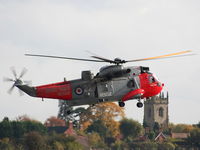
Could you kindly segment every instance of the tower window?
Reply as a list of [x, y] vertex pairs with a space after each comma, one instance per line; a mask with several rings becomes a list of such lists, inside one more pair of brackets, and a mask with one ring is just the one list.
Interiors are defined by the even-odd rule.
[[159, 116], [162, 117], [164, 116], [164, 112], [163, 114], [164, 110], [161, 106], [159, 109]]
[[151, 108], [149, 108], [148, 112], [148, 116], [150, 119], [151, 115]]

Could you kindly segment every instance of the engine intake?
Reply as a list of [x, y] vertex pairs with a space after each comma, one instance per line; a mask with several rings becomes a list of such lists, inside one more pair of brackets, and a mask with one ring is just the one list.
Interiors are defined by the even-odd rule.
[[150, 68], [149, 70], [149, 67], [145, 67], [141, 66], [140, 69], [141, 67], [141, 73], [149, 72]]
[[89, 80], [93, 79], [94, 76], [92, 72], [91, 74], [91, 71], [82, 71], [82, 75], [80, 76], [82, 76], [82, 80]]

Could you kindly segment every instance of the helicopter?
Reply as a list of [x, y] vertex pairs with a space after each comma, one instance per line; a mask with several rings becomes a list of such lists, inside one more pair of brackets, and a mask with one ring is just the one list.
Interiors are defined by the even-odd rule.
[[45, 85], [37, 86], [30, 86], [27, 82], [22, 80], [22, 78], [28, 70], [24, 69], [21, 73], [18, 78], [16, 71], [12, 68], [11, 70], [15, 78], [13, 79], [9, 78], [5, 78], [4, 81], [9, 81], [14, 82], [12, 86], [9, 90], [10, 94], [15, 87], [27, 94], [33, 97], [41, 98], [56, 99], [65, 101], [69, 107], [83, 105], [94, 105], [98, 103], [107, 102], [118, 102], [119, 107], [124, 107], [126, 101], [134, 99], [138, 101], [136, 105], [140, 108], [144, 106], [141, 100], [150, 98], [157, 95], [163, 90], [164, 84], [156, 78], [156, 76], [152, 73], [150, 71], [149, 67], [139, 66], [134, 66], [124, 67], [123, 64], [133, 62], [143, 61], [150, 60], [167, 58], [174, 57], [187, 56], [191, 50], [184, 51], [153, 57], [139, 59], [129, 60], [123, 60], [119, 58], [115, 58], [114, 60], [108, 59], [97, 55], [91, 56], [94, 59], [86, 59], [70, 57], [65, 57], [45, 55], [29, 54], [25, 54], [25, 56], [40, 57], [63, 59], [82, 61], [99, 62], [104, 62], [112, 64], [107, 66], [102, 67], [95, 76], [90, 70], [82, 71], [80, 79], [71, 80], [67, 81], [64, 77], [64, 81]]

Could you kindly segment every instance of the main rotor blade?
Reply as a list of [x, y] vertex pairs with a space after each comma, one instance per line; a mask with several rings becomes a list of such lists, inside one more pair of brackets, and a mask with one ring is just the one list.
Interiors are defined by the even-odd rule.
[[24, 68], [23, 69], [19, 77], [19, 80], [21, 78], [26, 74], [27, 70], [28, 69]]
[[57, 56], [43, 55], [29, 54], [25, 54], [25, 56], [29, 56], [42, 57], [54, 58], [63, 59], [77, 60], [82, 61], [86, 61], [99, 62], [106, 62], [104, 61], [99, 60], [87, 59], [76, 58], [68, 57], [63, 57]]
[[[126, 61], [126, 62], [130, 62], [143, 61], [149, 60], [160, 59], [174, 57], [179, 57], [191, 55], [195, 55], [193, 54], [188, 54], [186, 53], [193, 52], [190, 50], [185, 50], [187, 51], [183, 51], [175, 53], [168, 54], [159, 56], [152, 57], [139, 59], [131, 60]], [[183, 55], [181, 54], [185, 54], [187, 55]], [[178, 56], [179, 55], [181, 56]]]
[[111, 63], [115, 63], [115, 61], [105, 58], [94, 53], [87, 50], [86, 52], [87, 52], [92, 55], [91, 57], [101, 60], [107, 62]]
[[115, 63], [115, 61], [101, 57], [97, 56], [91, 56], [91, 57], [104, 61], [104, 62]]

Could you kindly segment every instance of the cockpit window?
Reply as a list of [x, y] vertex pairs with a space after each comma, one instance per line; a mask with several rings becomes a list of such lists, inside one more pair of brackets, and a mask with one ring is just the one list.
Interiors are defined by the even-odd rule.
[[156, 80], [151, 74], [149, 77], [149, 82], [152, 83], [156, 82]]
[[158, 80], [157, 76], [154, 75], [156, 74], [153, 75], [155, 80], [159, 82], [159, 78]]

